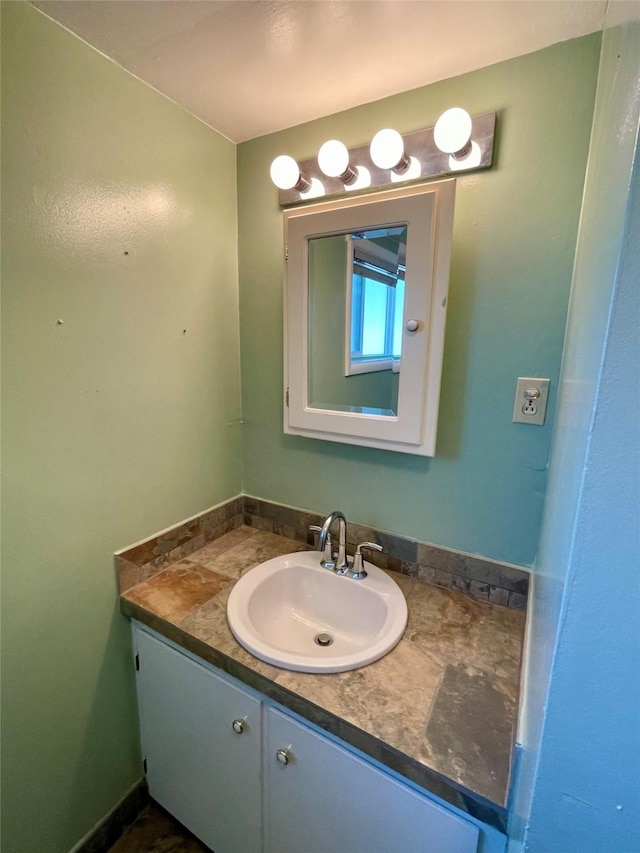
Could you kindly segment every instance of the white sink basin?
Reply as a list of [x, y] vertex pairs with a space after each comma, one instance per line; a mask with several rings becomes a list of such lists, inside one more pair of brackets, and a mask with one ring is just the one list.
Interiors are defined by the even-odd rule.
[[[227, 617], [230, 628], [238, 642], [258, 658], [289, 670], [326, 673], [345, 671], [361, 667], [381, 658], [395, 646], [403, 635], [407, 619], [406, 601], [398, 585], [381, 570], [366, 561], [367, 578], [357, 580], [335, 574], [332, 570], [320, 566], [321, 552], [309, 551], [279, 556], [261, 564], [244, 575], [232, 589], [227, 606]], [[328, 645], [319, 644], [315, 639], [323, 634]]]

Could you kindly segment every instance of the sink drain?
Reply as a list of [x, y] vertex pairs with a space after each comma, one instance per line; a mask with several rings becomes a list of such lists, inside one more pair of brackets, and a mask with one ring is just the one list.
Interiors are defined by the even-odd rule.
[[333, 642], [333, 638], [329, 633], [322, 632], [315, 636], [314, 642], [318, 645], [324, 647], [331, 645]]

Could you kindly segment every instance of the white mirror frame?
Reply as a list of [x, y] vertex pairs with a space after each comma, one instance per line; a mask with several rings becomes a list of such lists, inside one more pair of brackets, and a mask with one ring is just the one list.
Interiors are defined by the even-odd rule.
[[[435, 456], [436, 435], [444, 342], [456, 179], [380, 192], [372, 195], [326, 202], [284, 211], [284, 235], [286, 264], [285, 287], [285, 377], [284, 432], [290, 434], [425, 456]], [[399, 224], [407, 224], [406, 272], [403, 345], [396, 416], [334, 410], [310, 407], [308, 401], [308, 244], [310, 239]], [[408, 320], [418, 320], [417, 331], [407, 331]], [[342, 351], [345, 341], [334, 341]]]

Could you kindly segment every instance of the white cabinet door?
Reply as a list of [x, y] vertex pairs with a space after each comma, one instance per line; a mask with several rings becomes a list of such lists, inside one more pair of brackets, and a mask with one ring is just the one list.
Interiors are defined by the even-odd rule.
[[[478, 844], [479, 828], [450, 812], [335, 743], [270, 707], [266, 712], [268, 716], [268, 734], [265, 755], [265, 853], [476, 853]], [[289, 760], [285, 764], [277, 759], [278, 750], [286, 751], [281, 757]]]
[[[147, 780], [151, 796], [217, 853], [261, 853], [261, 702], [136, 626], [134, 637], [139, 658], [137, 678], [142, 750], [147, 763]], [[242, 733], [236, 733], [233, 727], [234, 720], [243, 720]]]

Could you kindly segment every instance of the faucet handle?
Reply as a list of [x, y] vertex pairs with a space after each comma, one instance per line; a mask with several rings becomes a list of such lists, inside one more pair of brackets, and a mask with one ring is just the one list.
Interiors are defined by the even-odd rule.
[[318, 525], [310, 525], [308, 529], [310, 531], [314, 532], [319, 533], [322, 531], [322, 527]]
[[382, 546], [372, 542], [363, 542], [358, 545], [356, 549], [352, 568], [349, 576], [355, 579], [364, 579], [368, 574], [364, 568], [364, 560], [362, 554], [362, 549], [367, 549], [382, 552], [383, 550]]
[[[323, 557], [320, 563], [322, 567], [334, 569], [335, 565], [332, 550], [332, 543], [331, 536], [328, 532], [327, 534], [323, 551]], [[308, 530], [315, 532], [322, 533], [322, 527], [317, 525], [310, 525]], [[319, 546], [317, 550], [321, 550]]]

